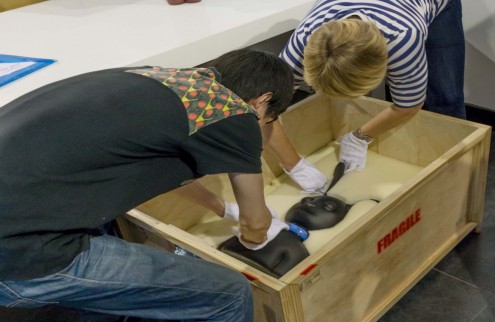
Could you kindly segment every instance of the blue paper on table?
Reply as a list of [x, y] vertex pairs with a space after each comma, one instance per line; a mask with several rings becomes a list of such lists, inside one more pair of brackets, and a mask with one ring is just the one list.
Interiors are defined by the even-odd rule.
[[38, 58], [26, 57], [10, 55], [6, 55], [0, 54], [0, 87], [11, 82], [49, 65], [55, 62], [57, 60], [50, 59]]

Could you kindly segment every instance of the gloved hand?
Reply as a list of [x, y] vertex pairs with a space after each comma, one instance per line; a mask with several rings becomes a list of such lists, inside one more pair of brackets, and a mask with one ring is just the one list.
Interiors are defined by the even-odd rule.
[[296, 235], [288, 231], [282, 230], [269, 244], [262, 249], [258, 250], [251, 250], [246, 248], [240, 243], [238, 238], [232, 237], [218, 245], [219, 250], [261, 271], [278, 278], [284, 275], [305, 258], [309, 256], [309, 253], [304, 245]]
[[303, 158], [301, 158], [299, 162], [290, 171], [284, 170], [289, 176], [292, 180], [299, 184], [304, 191], [310, 193], [320, 193], [325, 192], [325, 187], [328, 181], [327, 177], [310, 162]]
[[288, 224], [282, 221], [277, 218], [272, 218], [271, 224], [267, 232], [267, 237], [265, 241], [261, 244], [251, 243], [246, 241], [242, 238], [240, 233], [239, 228], [234, 228], [233, 231], [234, 235], [238, 237], [240, 243], [245, 247], [251, 250], [257, 250], [261, 249], [267, 245], [271, 241], [283, 230], [288, 230], [289, 228]]
[[345, 135], [339, 139], [340, 143], [339, 161], [345, 163], [346, 167], [345, 173], [352, 171], [360, 171], [364, 170], [366, 163], [367, 148], [369, 143], [364, 140], [359, 139], [354, 136], [353, 132], [350, 132]]
[[[228, 219], [237, 222], [239, 221], [239, 214], [240, 212], [239, 207], [237, 203], [235, 203], [224, 201], [225, 206], [224, 215], [223, 219]], [[267, 206], [272, 216], [272, 218], [278, 218], [277, 214], [273, 209], [268, 206]]]

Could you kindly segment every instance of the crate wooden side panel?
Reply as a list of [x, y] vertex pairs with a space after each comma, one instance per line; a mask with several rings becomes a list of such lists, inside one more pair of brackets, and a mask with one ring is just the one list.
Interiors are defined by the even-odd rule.
[[[126, 219], [129, 223], [128, 235], [138, 241], [165, 249], [169, 243], [165, 239], [186, 249], [207, 260], [230, 267], [244, 274], [251, 279], [255, 303], [255, 321], [315, 322], [332, 320], [339, 321], [372, 321], [377, 319], [389, 308], [482, 220], [490, 138], [490, 127], [422, 111], [409, 122], [375, 139], [369, 148], [383, 155], [425, 167], [417, 175], [309, 257], [280, 279], [273, 278], [203, 243], [201, 239], [184, 231], [212, 214], [172, 193], [160, 196], [129, 212]], [[317, 94], [296, 105], [280, 119], [291, 141], [302, 155], [309, 155], [343, 134], [355, 129], [371, 117], [387, 107], [389, 103], [367, 98], [352, 100], [329, 100]], [[202, 184], [231, 201], [233, 197], [227, 177], [221, 175], [202, 178]], [[409, 217], [419, 212], [420, 220], [385, 249], [379, 242]], [[265, 151], [263, 163], [267, 183], [283, 172], [277, 162]]]
[[[138, 206], [137, 209], [158, 220], [175, 226], [183, 230], [187, 230], [198, 223], [206, 220], [210, 217], [214, 217], [216, 215], [203, 207], [181, 196], [173, 191], [170, 192], [160, 195]], [[228, 200], [234, 197], [232, 193], [227, 175], [216, 175], [202, 178], [199, 180], [205, 187]]]
[[258, 285], [252, 285], [254, 304], [254, 320], [257, 322], [299, 322], [304, 321], [303, 309], [302, 305], [301, 296], [298, 285], [287, 285], [278, 292], [271, 291]]
[[468, 204], [468, 219], [475, 222], [481, 223], [483, 217], [486, 191], [489, 158], [491, 139], [491, 128], [484, 129], [483, 137], [483, 141], [479, 144], [473, 147], [473, 164], [479, 166], [472, 166], [472, 179], [468, 197], [470, 201]]
[[[186, 230], [199, 223], [217, 216], [214, 213], [172, 191], [158, 196], [138, 206], [137, 209], [159, 220], [175, 226], [181, 229]], [[227, 174], [214, 175], [206, 176], [198, 180], [202, 185], [224, 199], [224, 200], [235, 201], [234, 195]], [[263, 162], [263, 174], [265, 183], [273, 180], [275, 176], [267, 166], [266, 162]]]
[[[357, 99], [333, 99], [326, 97], [319, 97], [318, 99], [322, 101], [322, 103], [329, 107], [331, 111], [331, 120], [330, 127], [332, 131], [332, 136], [336, 139], [345, 134], [358, 128], [369, 120], [374, 116], [391, 105], [391, 103], [366, 97], [361, 97]], [[370, 148], [374, 147], [380, 140], [376, 137], [370, 147]], [[311, 104], [309, 100], [307, 104]]]
[[[314, 95], [292, 106], [280, 117], [280, 121], [289, 140], [293, 145], [301, 156], [307, 156], [327, 145], [330, 142], [334, 140], [330, 126], [332, 114], [330, 106], [323, 96], [318, 95]], [[275, 176], [281, 176], [284, 172], [278, 162], [268, 151], [264, 151], [263, 156], [264, 161]]]
[[[303, 305], [306, 309], [306, 321], [319, 321], [330, 314], [337, 321], [363, 321], [372, 320], [397, 299], [425, 273], [466, 234], [475, 227], [467, 222], [463, 211], [467, 208], [464, 200], [465, 191], [457, 189], [457, 183], [447, 186], [447, 182], [451, 183], [449, 173], [440, 178], [425, 183], [417, 187], [423, 189], [403, 195], [403, 202], [382, 214], [375, 213], [375, 219], [348, 237], [340, 246], [340, 250], [319, 267], [322, 283], [308, 290], [303, 295]], [[421, 220], [387, 248], [378, 253], [379, 241], [410, 216], [416, 213], [419, 208]], [[448, 189], [440, 193], [431, 192], [426, 187], [443, 183], [442, 188]], [[455, 193], [439, 203], [443, 194], [451, 191]], [[451, 196], [459, 197], [453, 203], [450, 199]], [[331, 257], [328, 252], [324, 257]]]
[[[475, 188], [484, 183], [473, 176], [473, 171], [483, 166], [488, 156], [484, 147], [490, 139], [486, 128], [474, 132], [459, 149], [453, 149], [443, 157], [424, 169], [416, 178], [394, 193], [363, 217], [280, 280], [288, 282], [301, 284], [305, 321], [322, 321], [330, 317], [336, 321], [372, 321], [377, 319], [388, 309], [482, 220], [480, 214], [472, 215], [472, 211], [478, 212], [483, 206], [482, 197], [474, 196]], [[381, 240], [403, 221], [416, 212], [420, 213], [420, 220], [384, 250], [380, 244]], [[311, 264], [317, 265], [308, 276], [298, 276], [297, 272]]]
[[[368, 148], [382, 155], [423, 167], [431, 163], [463, 140], [476, 130], [479, 126], [474, 123], [426, 111], [421, 111], [408, 122], [388, 131], [374, 139]], [[318, 101], [328, 101], [327, 106], [331, 106], [331, 127], [333, 132], [332, 137], [337, 138], [348, 132], [356, 129], [385, 108], [389, 107], [391, 103], [367, 97], [352, 100], [348, 99], [327, 99], [320, 97]], [[309, 101], [305, 104], [314, 104]]]

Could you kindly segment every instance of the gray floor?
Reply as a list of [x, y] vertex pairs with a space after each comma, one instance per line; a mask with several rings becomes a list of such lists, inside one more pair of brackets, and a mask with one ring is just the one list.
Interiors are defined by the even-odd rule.
[[[495, 136], [492, 132], [492, 140], [487, 185], [484, 221], [480, 234], [471, 233], [411, 290], [382, 318], [380, 322], [398, 321], [403, 322], [413, 321], [432, 322], [458, 322], [473, 321], [480, 322], [495, 321], [495, 154]], [[53, 307], [46, 307], [37, 310], [8, 309], [0, 308], [0, 322], [82, 322], [81, 312]], [[132, 321], [153, 321], [140, 319]]]

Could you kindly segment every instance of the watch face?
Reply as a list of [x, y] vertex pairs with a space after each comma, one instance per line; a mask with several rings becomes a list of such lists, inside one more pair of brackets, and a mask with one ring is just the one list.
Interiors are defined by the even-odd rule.
[[374, 139], [370, 136], [360, 131], [362, 130], [359, 129], [354, 132], [353, 132], [356, 137], [357, 138], [365, 141], [369, 143]]

